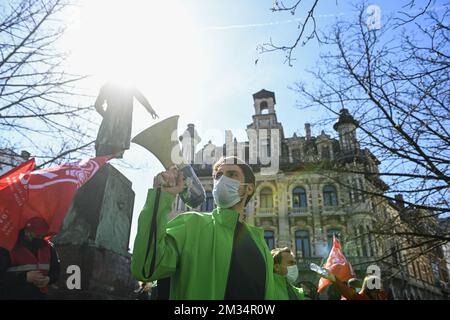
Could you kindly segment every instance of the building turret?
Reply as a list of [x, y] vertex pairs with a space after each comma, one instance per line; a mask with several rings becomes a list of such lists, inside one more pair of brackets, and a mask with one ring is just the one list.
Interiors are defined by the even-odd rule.
[[196, 146], [201, 142], [201, 139], [198, 134], [195, 128], [194, 124], [188, 124], [187, 128], [179, 138], [182, 144], [182, 152], [183, 156], [188, 162], [192, 164], [194, 162], [195, 150]]
[[359, 123], [352, 116], [347, 109], [343, 108], [345, 109], [341, 109], [338, 121], [334, 124], [333, 128], [338, 132], [339, 136], [339, 142], [341, 150], [345, 154], [349, 153], [353, 153], [359, 148], [359, 144], [357, 140], [356, 134], [356, 130], [359, 126]]

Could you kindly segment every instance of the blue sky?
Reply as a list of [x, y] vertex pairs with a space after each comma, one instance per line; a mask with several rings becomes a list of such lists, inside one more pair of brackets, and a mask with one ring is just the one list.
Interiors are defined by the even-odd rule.
[[[194, 123], [202, 140], [201, 147], [211, 139], [218, 144], [223, 142], [225, 129], [235, 131], [239, 142], [245, 138], [240, 131], [252, 121], [253, 107], [252, 94], [263, 88], [275, 92], [277, 117], [284, 127], [285, 136], [290, 137], [295, 132], [303, 135], [304, 122], [313, 122], [324, 116], [319, 112], [298, 110], [295, 106], [296, 94], [287, 87], [298, 80], [314, 82], [304, 71], [315, 67], [321, 49], [314, 39], [294, 52], [294, 67], [283, 64], [284, 58], [282, 52], [257, 55], [256, 47], [272, 38], [277, 44], [289, 44], [296, 38], [298, 30], [294, 19], [304, 18], [306, 14], [304, 7], [299, 9], [299, 14], [292, 16], [289, 12], [275, 13], [270, 12], [272, 0], [182, 1], [149, 1], [129, 0], [125, 1], [84, 0], [65, 18], [71, 25], [62, 45], [63, 49], [71, 52], [69, 72], [93, 75], [81, 85], [92, 96], [79, 104], [93, 104], [99, 88], [108, 79], [114, 77], [133, 82], [139, 87], [162, 119], [176, 114], [180, 115], [179, 132], [183, 131], [188, 123]], [[155, 157], [141, 147], [132, 144], [131, 149], [125, 153], [124, 159], [110, 162], [132, 181], [135, 195], [133, 226], [130, 238], [130, 247], [134, 240], [138, 215], [145, 201], [147, 189], [151, 187], [153, 176], [163, 169]], [[319, 28], [324, 30], [338, 18], [350, 19], [354, 15], [349, 2], [320, 0], [316, 15]], [[140, 104], [135, 101], [133, 135], [156, 123]], [[399, 5], [391, 1], [378, 1], [371, 3], [380, 6], [382, 16], [399, 9]], [[85, 130], [94, 136], [102, 118], [93, 112], [91, 119], [95, 124]], [[323, 128], [327, 134], [335, 135], [331, 127], [317, 128], [313, 126], [312, 131], [316, 136]], [[305, 1], [305, 7], [314, 1]], [[258, 64], [253, 63], [259, 57]]]
[[[246, 138], [241, 130], [252, 121], [253, 107], [252, 94], [264, 88], [275, 92], [277, 101], [276, 111], [279, 121], [283, 123], [286, 136], [291, 136], [296, 131], [303, 133], [304, 122], [312, 121], [319, 116], [298, 111], [294, 106], [296, 96], [286, 87], [305, 74], [304, 67], [313, 66], [318, 53], [318, 45], [313, 41], [297, 53], [298, 60], [292, 68], [283, 63], [284, 58], [281, 53], [267, 54], [258, 57], [256, 47], [272, 37], [278, 41], [288, 41], [296, 36], [296, 22], [285, 22], [296, 18], [287, 13], [277, 15], [270, 12], [271, 1], [172, 1], [157, 8], [143, 4], [139, 1], [129, 1], [103, 11], [105, 2], [100, 1], [98, 6], [90, 4], [81, 7], [74, 17], [81, 22], [71, 31], [65, 45], [73, 54], [72, 66], [75, 72], [94, 74], [86, 85], [91, 95], [96, 95], [99, 87], [110, 75], [115, 76], [112, 71], [120, 60], [126, 67], [128, 62], [123, 60], [124, 56], [139, 64], [124, 72], [132, 77], [162, 119], [176, 114], [180, 115], [179, 132], [183, 131], [188, 123], [194, 123], [202, 139], [201, 147], [211, 139], [216, 143], [222, 143], [224, 131], [230, 128], [240, 141]], [[154, 156], [137, 145], [132, 145], [122, 161], [112, 160], [113, 164], [133, 182], [133, 189], [136, 194], [133, 224], [130, 241], [132, 247], [135, 234], [137, 216], [144, 203], [147, 190], [152, 184], [153, 176], [163, 169]], [[136, 101], [134, 112], [133, 135], [156, 123]], [[105, 56], [116, 50], [120, 45], [121, 54], [105, 63]], [[128, 23], [128, 30], [115, 29], [115, 23], [121, 26]], [[135, 32], [134, 39], [127, 40], [128, 32]], [[93, 114], [93, 120], [100, 123], [101, 117]], [[132, 8], [133, 4], [139, 9], [137, 14]], [[101, 20], [107, 26], [97, 27]], [[323, 12], [335, 12], [332, 7]], [[103, 17], [99, 21], [99, 11]], [[271, 25], [273, 21], [281, 24]], [[259, 57], [258, 64], [253, 63]]]
[[[231, 129], [241, 142], [245, 137], [240, 131], [252, 121], [253, 107], [252, 94], [263, 88], [275, 92], [277, 101], [276, 110], [278, 119], [284, 126], [285, 135], [289, 137], [295, 132], [303, 134], [304, 122], [313, 122], [324, 116], [319, 112], [298, 110], [295, 106], [296, 94], [287, 88], [298, 80], [314, 82], [304, 70], [315, 67], [321, 49], [314, 39], [294, 52], [295, 61], [293, 67], [283, 64], [284, 56], [281, 52], [258, 55], [255, 47], [272, 39], [276, 44], [289, 44], [297, 37], [297, 19], [306, 17], [305, 9], [300, 8], [297, 15], [293, 16], [288, 12], [278, 13], [271, 12], [272, 1], [252, 0], [196, 1], [172, 1], [162, 3], [158, 1], [125, 1], [121, 2], [89, 1], [89, 5], [82, 5], [75, 16], [81, 22], [73, 32], [77, 40], [67, 40], [68, 48], [74, 52], [76, 71], [93, 74], [87, 87], [92, 95], [96, 95], [99, 87], [110, 76], [119, 76], [113, 73], [119, 68], [139, 86], [162, 119], [176, 114], [180, 115], [179, 132], [183, 131], [188, 123], [194, 123], [202, 140], [201, 147], [211, 138], [216, 144], [223, 143], [225, 129]], [[153, 176], [163, 169], [155, 157], [139, 146], [132, 145], [122, 161], [114, 160], [113, 164], [132, 181], [136, 196], [130, 244], [132, 248], [135, 235], [137, 218], [144, 203], [147, 190], [152, 184]], [[318, 26], [322, 30], [340, 18], [350, 19], [355, 16], [350, 2], [338, 1], [320, 1], [316, 13]], [[133, 135], [156, 123], [136, 101], [134, 114]], [[382, 18], [401, 8], [390, 1], [378, 1], [373, 3], [380, 7]], [[319, 134], [322, 129], [335, 137], [332, 127], [318, 128], [312, 127], [313, 134]], [[99, 115], [93, 120], [101, 123]], [[253, 63], [258, 58], [258, 64]]]

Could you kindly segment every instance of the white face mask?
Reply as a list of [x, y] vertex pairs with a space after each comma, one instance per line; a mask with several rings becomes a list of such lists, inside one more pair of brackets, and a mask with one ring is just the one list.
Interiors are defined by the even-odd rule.
[[223, 175], [217, 180], [214, 180], [213, 195], [214, 201], [218, 207], [223, 208], [229, 208], [235, 205], [241, 201], [239, 193], [239, 188], [241, 184], [239, 181], [230, 178]]
[[297, 265], [292, 265], [294, 266], [287, 266], [287, 276], [286, 274], [287, 280], [291, 283], [295, 283], [298, 277], [298, 269]]

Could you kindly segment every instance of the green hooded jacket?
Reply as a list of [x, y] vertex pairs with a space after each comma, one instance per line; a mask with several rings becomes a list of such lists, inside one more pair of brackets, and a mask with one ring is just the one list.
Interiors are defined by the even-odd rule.
[[274, 299], [281, 300], [303, 300], [304, 298], [304, 294], [303, 289], [299, 288], [296, 287], [290, 284], [285, 276], [282, 276], [278, 274], [274, 273], [274, 282], [275, 286], [274, 293]]
[[[235, 229], [239, 215], [235, 210], [229, 209], [216, 208], [212, 213], [187, 212], [179, 215], [167, 223], [167, 217], [175, 197], [171, 194], [166, 192], [160, 192], [160, 196], [156, 220], [152, 216], [155, 205], [155, 201], [158, 190], [149, 189], [146, 202], [138, 221], [138, 229], [134, 245], [131, 266], [132, 274], [139, 280], [148, 282], [162, 278], [171, 277], [171, 288], [170, 299], [185, 299], [220, 300], [224, 299], [227, 283]], [[274, 299], [273, 259], [265, 241], [262, 229], [244, 223], [266, 263], [265, 299]], [[151, 224], [156, 232], [150, 233]]]

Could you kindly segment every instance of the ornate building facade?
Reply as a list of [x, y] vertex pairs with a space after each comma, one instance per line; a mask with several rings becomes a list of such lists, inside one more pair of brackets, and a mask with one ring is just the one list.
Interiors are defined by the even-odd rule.
[[[282, 124], [277, 121], [275, 93], [262, 89], [253, 95], [255, 113], [251, 123], [247, 126], [248, 142], [228, 141], [224, 146], [215, 146], [210, 142], [191, 156], [192, 164], [207, 193], [207, 199], [196, 211], [211, 212], [214, 207], [212, 192], [212, 164], [223, 155], [236, 154], [251, 164], [256, 176], [256, 192], [246, 208], [248, 222], [264, 229], [268, 248], [289, 246], [296, 255], [300, 272], [299, 283], [314, 295], [319, 278], [309, 270], [309, 263], [323, 264], [329, 252], [334, 234], [340, 241], [345, 253], [357, 275], [363, 279], [369, 265], [380, 266], [384, 288], [392, 299], [444, 299], [448, 293], [448, 272], [441, 256], [422, 255], [410, 262], [402, 258], [407, 252], [394, 250], [400, 245], [397, 237], [375, 235], [373, 231], [405, 210], [399, 204], [370, 196], [374, 192], [385, 192], [389, 187], [377, 176], [379, 161], [369, 150], [360, 148], [357, 137], [358, 122], [343, 108], [333, 127], [337, 134], [336, 138], [322, 132], [313, 137], [310, 124], [305, 124], [305, 136], [285, 137]], [[264, 172], [263, 160], [274, 159], [276, 155], [278, 172]], [[191, 123], [183, 137], [189, 132], [194, 140], [190, 148], [201, 141]], [[174, 202], [173, 216], [186, 210], [180, 198]], [[333, 298], [334, 292], [328, 291], [323, 298]], [[256, 163], [251, 161], [255, 151], [258, 156]], [[401, 225], [407, 227], [408, 221], [404, 220]], [[205, 163], [204, 159], [210, 159], [209, 163]], [[337, 165], [342, 170], [335, 170]]]

